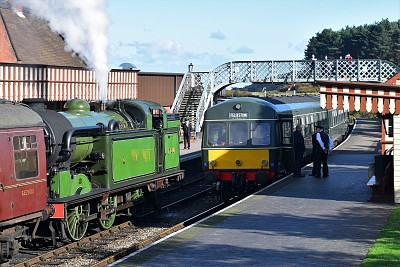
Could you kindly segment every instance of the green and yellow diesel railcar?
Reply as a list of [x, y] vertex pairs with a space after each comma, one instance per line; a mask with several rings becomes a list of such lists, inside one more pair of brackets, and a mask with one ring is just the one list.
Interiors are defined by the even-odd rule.
[[341, 111], [328, 111], [321, 109], [318, 96], [285, 96], [281, 97], [256, 98], [246, 97], [229, 99], [210, 108], [205, 113], [203, 126], [202, 149], [202, 157], [203, 167], [207, 176], [212, 182], [216, 182], [225, 196], [243, 191], [247, 191], [274, 180], [278, 176], [294, 170], [294, 164], [293, 133], [296, 125], [302, 125], [307, 150], [306, 158], [310, 157], [312, 150], [311, 135], [315, 132], [315, 125], [324, 125], [329, 133], [338, 141], [344, 138], [347, 130], [347, 112]]

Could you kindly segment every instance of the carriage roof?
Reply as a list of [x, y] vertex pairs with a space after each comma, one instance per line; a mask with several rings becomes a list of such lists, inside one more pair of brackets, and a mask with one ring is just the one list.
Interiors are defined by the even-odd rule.
[[[319, 100], [319, 96], [292, 96], [288, 97], [284, 96], [280, 97], [273, 96], [275, 97], [256, 98], [258, 97], [240, 97], [229, 99], [210, 108], [206, 111], [205, 120], [210, 120], [227, 119], [230, 112], [231, 113], [235, 113], [248, 112], [248, 119], [276, 119], [280, 116], [293, 116], [321, 111], [322, 111]], [[240, 104], [242, 108], [237, 109], [235, 104]]]
[[33, 127], [38, 126], [43, 126], [43, 122], [40, 116], [35, 112], [29, 108], [23, 105], [18, 104], [6, 101], [0, 101], [0, 129], [21, 128]]

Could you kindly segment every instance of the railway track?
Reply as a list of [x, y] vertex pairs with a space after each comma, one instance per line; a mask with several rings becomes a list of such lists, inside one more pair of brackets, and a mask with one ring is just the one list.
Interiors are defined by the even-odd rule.
[[22, 253], [9, 264], [11, 266], [25, 267], [30, 266], [60, 266], [64, 267], [79, 266], [105, 266], [120, 259], [153, 243], [160, 239], [208, 216], [225, 207], [238, 199], [232, 199], [227, 203], [221, 203], [221, 197], [213, 192], [213, 188], [204, 181], [204, 177], [192, 175], [185, 179], [186, 182], [175, 188], [170, 188], [159, 195], [159, 201], [160, 205], [157, 209], [150, 212], [146, 212], [138, 221], [133, 223], [130, 216], [123, 215], [118, 218], [121, 222], [117, 225], [109, 229], [95, 233], [79, 241], [64, 245], [64, 246], [46, 251], [37, 251], [27, 250]]
[[[219, 204], [219, 198], [210, 193], [212, 189], [210, 185], [207, 185], [202, 176], [193, 176], [186, 177], [185, 182], [178, 187], [170, 188], [159, 194], [159, 204], [158, 209], [147, 212], [137, 222], [133, 223], [131, 217], [126, 215], [122, 215], [118, 217], [119, 224], [107, 230], [97, 232], [76, 242], [70, 243], [57, 248], [43, 247], [39, 245], [34, 249], [21, 249], [19, 254], [3, 266], [91, 266], [105, 258], [121, 255], [130, 251], [134, 251], [182, 227], [188, 223], [189, 218], [195, 217], [211, 207]], [[198, 207], [194, 211], [192, 207]], [[193, 203], [187, 205], [184, 203]], [[180, 208], [174, 208], [180, 205]]]

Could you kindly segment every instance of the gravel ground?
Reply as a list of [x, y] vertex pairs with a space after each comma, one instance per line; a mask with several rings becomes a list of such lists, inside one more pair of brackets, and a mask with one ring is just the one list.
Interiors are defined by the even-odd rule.
[[[186, 203], [172, 207], [167, 210], [162, 210], [154, 214], [148, 218], [134, 222], [135, 227], [131, 229], [122, 236], [114, 240], [111, 238], [101, 244], [93, 244], [93, 247], [86, 248], [87, 252], [82, 254], [76, 254], [77, 257], [69, 259], [64, 263], [57, 265], [63, 267], [80, 266], [89, 266], [111, 255], [131, 247], [138, 243], [158, 234], [167, 229], [190, 218], [211, 208], [218, 204], [219, 204], [219, 199], [214, 193], [206, 196], [200, 197]], [[51, 267], [55, 265], [47, 265]]]

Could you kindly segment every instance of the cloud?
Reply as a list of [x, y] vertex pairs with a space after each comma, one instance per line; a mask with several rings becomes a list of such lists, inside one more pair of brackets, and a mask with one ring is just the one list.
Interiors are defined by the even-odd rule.
[[253, 54], [254, 52], [254, 50], [250, 48], [245, 46], [242, 46], [232, 51], [233, 54]]
[[225, 40], [226, 38], [226, 37], [222, 32], [218, 31], [217, 32], [213, 32], [210, 34], [210, 38], [212, 39], [221, 40]]
[[140, 71], [159, 72], [177, 72], [182, 73], [187, 71], [187, 66], [189, 63], [193, 63], [195, 71], [211, 71], [210, 66], [214, 66], [214, 68], [229, 61], [227, 57], [219, 53], [215, 53], [203, 52], [197, 53], [186, 51], [184, 46], [179, 42], [172, 40], [160, 40], [162, 41], [148, 42], [138, 42], [136, 41], [127, 43], [119, 42], [110, 46], [109, 57], [113, 68], [118, 68], [119, 65], [124, 62], [128, 62], [134, 64]]

